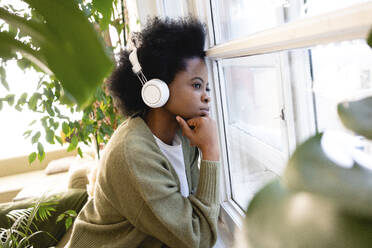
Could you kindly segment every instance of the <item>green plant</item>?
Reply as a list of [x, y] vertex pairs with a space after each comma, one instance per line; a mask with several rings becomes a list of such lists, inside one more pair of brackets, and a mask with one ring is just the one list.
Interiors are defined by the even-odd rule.
[[[280, 248], [295, 247], [360, 247], [370, 247], [372, 243], [372, 211], [370, 207], [372, 203], [372, 170], [367, 168], [365, 155], [358, 153], [347, 153], [343, 146], [339, 153], [347, 159], [344, 161], [332, 159], [325, 149], [323, 142], [327, 134], [320, 133], [310, 138], [302, 144], [298, 146], [288, 162], [283, 178], [274, 180], [257, 193], [251, 202], [247, 210], [245, 222], [247, 239], [251, 247], [276, 247]], [[372, 96], [360, 100], [349, 102], [338, 103], [338, 114], [345, 127], [368, 139], [372, 139]], [[372, 48], [372, 32], [367, 40]]]
[[[17, 59], [18, 66], [24, 70], [35, 70], [39, 72], [40, 80], [37, 88], [33, 94], [24, 93], [16, 100], [14, 94], [10, 94], [0, 99], [0, 111], [4, 102], [6, 102], [17, 110], [22, 111], [24, 107], [43, 115], [39, 118], [44, 130], [36, 130], [32, 126], [37, 120], [30, 121], [30, 129], [24, 132], [25, 138], [29, 138], [31, 142], [36, 147], [36, 151], [31, 153], [28, 159], [30, 164], [38, 158], [40, 162], [45, 158], [44, 145], [40, 138], [45, 137], [46, 142], [53, 144], [57, 142], [61, 144], [68, 143], [68, 152], [77, 149], [79, 155], [83, 156], [79, 143], [94, 144], [99, 157], [99, 148], [107, 142], [114, 130], [122, 121], [113, 105], [111, 97], [108, 95], [105, 84], [101, 84], [104, 78], [96, 76], [96, 80], [102, 80], [95, 87], [91, 87], [94, 83], [84, 86], [87, 81], [92, 80], [91, 75], [85, 75], [85, 81], [78, 77], [74, 77], [74, 82], [68, 80], [56, 72], [62, 71], [72, 75], [70, 70], [82, 69], [81, 74], [92, 74], [84, 67], [88, 66], [93, 70], [101, 64], [89, 65], [90, 60], [99, 60], [100, 50], [93, 44], [98, 41], [100, 45], [102, 38], [96, 37], [91, 41], [86, 40], [92, 38], [93, 33], [87, 32], [78, 34], [84, 38], [78, 41], [68, 36], [75, 35], [62, 30], [70, 27], [71, 22], [66, 23], [60, 23], [56, 33], [63, 36], [65, 40], [61, 41], [70, 44], [75, 50], [82, 46], [88, 48], [80, 55], [77, 51], [74, 57], [65, 56], [64, 63], [55, 64], [57, 71], [53, 74], [49, 72], [55, 67], [42, 70], [35, 61], [31, 60], [20, 50], [23, 57]], [[51, 50], [46, 50], [42, 47], [48, 45], [55, 38], [46, 31], [35, 38], [33, 33], [28, 31], [30, 26], [46, 26], [47, 30], [58, 24], [54, 17], [45, 12], [45, 7], [29, 0], [30, 9], [15, 9], [11, 4], [1, 9], [0, 16], [10, 26], [7, 35], [13, 35], [13, 43], [25, 45], [38, 48], [47, 54], [40, 53], [38, 58], [42, 59], [46, 56], [64, 56], [62, 53], [55, 53]], [[77, 4], [66, 3], [66, 12], [59, 10], [59, 15], [71, 16], [69, 11], [73, 11], [72, 19], [76, 21], [82, 17], [78, 15], [84, 13], [86, 19], [93, 24], [98, 24], [95, 29], [105, 39], [107, 47], [112, 51], [117, 48], [122, 49], [126, 39], [121, 40], [121, 36], [125, 35], [125, 20], [119, 13], [117, 0], [109, 1], [88, 1], [78, 0]], [[2, 56], [0, 71], [0, 80], [5, 88], [9, 91], [9, 85], [6, 81], [6, 72], [4, 68], [8, 57]], [[78, 120], [72, 120], [60, 109], [62, 104], [72, 113], [82, 110], [82, 118]], [[114, 26], [120, 41], [113, 46], [107, 29], [110, 25]], [[49, 1], [49, 7], [54, 9], [60, 7], [61, 3], [56, 3]], [[94, 53], [91, 57], [84, 57], [85, 51]], [[77, 101], [77, 105], [71, 100], [70, 93]], [[55, 47], [62, 46], [67, 44], [56, 43]], [[86, 91], [86, 96], [82, 96], [80, 91]], [[75, 88], [83, 85], [82, 89]], [[46, 41], [40, 43], [41, 38]], [[96, 52], [98, 56], [92, 58]], [[26, 20], [21, 19], [22, 14]], [[48, 71], [50, 75], [44, 74]], [[61, 128], [62, 132], [58, 133]], [[74, 85], [74, 89], [70, 84]], [[85, 90], [89, 86], [89, 90]]]
[[[101, 40], [94, 29], [93, 25], [89, 23], [88, 19], [80, 9], [75, 1], [41, 0], [24, 0], [32, 10], [31, 15], [21, 16], [15, 12], [11, 6], [5, 6], [5, 8], [0, 8], [0, 18], [9, 25], [9, 30], [0, 32], [0, 56], [3, 60], [17, 57], [16, 51], [26, 58], [36, 68], [59, 79], [64, 89], [63, 95], [65, 101], [72, 102], [76, 102], [82, 109], [91, 103], [91, 96], [97, 86], [101, 84], [103, 80], [110, 72], [113, 67], [112, 59], [105, 49]], [[20, 39], [27, 36], [31, 39]]]
[[72, 210], [68, 210], [63, 213], [59, 215], [56, 221], [57, 222], [61, 222], [59, 221], [65, 220], [65, 223], [66, 231], [70, 228], [73, 222], [73, 219], [77, 217], [77, 215], [76, 211]]
[[[105, 84], [97, 88], [93, 98], [95, 101], [83, 110], [81, 119], [74, 120], [64, 114], [60, 107], [60, 95], [61, 87], [58, 81], [55, 80], [50, 82], [44, 81], [41, 82], [37, 91], [28, 97], [27, 93], [22, 94], [15, 105], [15, 108], [20, 111], [26, 106], [33, 111], [41, 114], [39, 121], [42, 123], [43, 130], [35, 129], [31, 127], [38, 121], [34, 120], [29, 124], [30, 129], [24, 132], [24, 137], [30, 139], [31, 143], [36, 145], [38, 152], [32, 152], [29, 156], [29, 163], [32, 163], [37, 157], [41, 162], [45, 156], [44, 147], [41, 141], [42, 133], [48, 143], [53, 144], [57, 142], [62, 145], [68, 143], [67, 151], [72, 151], [77, 149], [79, 155], [82, 156], [82, 152], [79, 145], [80, 142], [87, 145], [92, 144], [95, 146], [99, 156], [99, 149], [101, 145], [107, 143], [111, 135], [122, 120], [114, 107], [111, 97], [107, 94]], [[78, 111], [77, 105], [67, 106], [71, 113]], [[57, 134], [61, 128], [60, 135]]]
[[34, 205], [29, 208], [25, 209], [12, 210], [6, 215], [11, 223], [11, 225], [8, 229], [4, 228], [0, 228], [0, 247], [5, 248], [21, 248], [32, 247], [32, 239], [34, 236], [44, 234], [49, 236], [53, 239], [55, 238], [46, 232], [38, 230], [37, 226], [34, 221], [45, 221], [51, 216], [52, 212], [56, 212], [55, 206], [57, 203], [54, 199], [48, 200], [50, 201], [45, 201], [45, 197], [41, 197]]

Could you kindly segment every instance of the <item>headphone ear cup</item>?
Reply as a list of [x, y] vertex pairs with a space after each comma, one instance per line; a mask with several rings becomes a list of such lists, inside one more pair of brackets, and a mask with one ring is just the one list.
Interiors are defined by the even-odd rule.
[[169, 89], [167, 84], [163, 81], [159, 79], [151, 79], [143, 85], [141, 92], [142, 98], [146, 105], [152, 108], [157, 108], [161, 107], [166, 104], [169, 98]]

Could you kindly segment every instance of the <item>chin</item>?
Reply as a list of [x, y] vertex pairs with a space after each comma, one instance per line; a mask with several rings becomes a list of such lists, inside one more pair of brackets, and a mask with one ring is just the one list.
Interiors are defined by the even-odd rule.
[[197, 117], [201, 116], [199, 115], [183, 115], [185, 116], [181, 116], [186, 120], [187, 120]]
[[205, 116], [207, 115], [205, 113], [197, 112], [196, 113], [188, 114], [178, 115], [180, 116], [184, 119], [187, 120], [198, 117]]

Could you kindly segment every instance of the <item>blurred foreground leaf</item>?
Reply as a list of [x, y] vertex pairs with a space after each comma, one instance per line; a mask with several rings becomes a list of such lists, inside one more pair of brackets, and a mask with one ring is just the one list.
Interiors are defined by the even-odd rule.
[[352, 215], [342, 209], [336, 202], [324, 197], [305, 192], [298, 192], [289, 190], [277, 180], [275, 180], [264, 187], [253, 199], [246, 213], [245, 226], [249, 247], [262, 248], [268, 247], [285, 248], [309, 247], [326, 248], [330, 247], [347, 248], [353, 247], [364, 248], [370, 247], [372, 243], [372, 219], [366, 219], [356, 215]]
[[67, 100], [72, 100], [77, 103], [80, 108], [86, 107], [91, 101], [96, 88], [102, 83], [104, 78], [110, 73], [113, 67], [113, 63], [102, 42], [92, 25], [82, 11], [80, 11], [75, 1], [71, 0], [60, 1], [58, 0], [24, 0], [43, 18], [36, 20], [29, 20], [10, 13], [6, 10], [0, 7], [0, 18], [9, 24], [13, 28], [18, 28], [22, 34], [32, 37], [32, 46], [23, 43], [17, 40], [9, 32], [0, 32], [0, 54], [1, 58], [5, 58], [14, 57], [15, 52], [19, 52], [26, 58], [46, 72], [46, 73], [53, 74], [60, 80], [64, 89]]
[[351, 168], [346, 168], [342, 167], [330, 160], [324, 152], [321, 146], [322, 133], [312, 137], [298, 147], [290, 159], [286, 168], [283, 178], [283, 182], [292, 190], [304, 191], [313, 193], [321, 196], [326, 197], [335, 202], [349, 211], [360, 214], [372, 217], [372, 186], [372, 171], [364, 168], [355, 163]]
[[341, 120], [345, 127], [352, 130], [358, 134], [363, 136], [369, 139], [372, 139], [372, 96], [357, 101], [338, 103], [338, 113]]

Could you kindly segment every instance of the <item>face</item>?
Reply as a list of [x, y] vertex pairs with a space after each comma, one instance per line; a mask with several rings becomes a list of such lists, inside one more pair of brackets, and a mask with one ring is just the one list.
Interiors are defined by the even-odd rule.
[[181, 116], [185, 119], [189, 119], [195, 117], [209, 115], [209, 105], [210, 99], [209, 95], [208, 74], [205, 62], [199, 58], [186, 59], [186, 69], [177, 73], [173, 81], [169, 84], [170, 96], [165, 108], [167, 110], [172, 114]]

